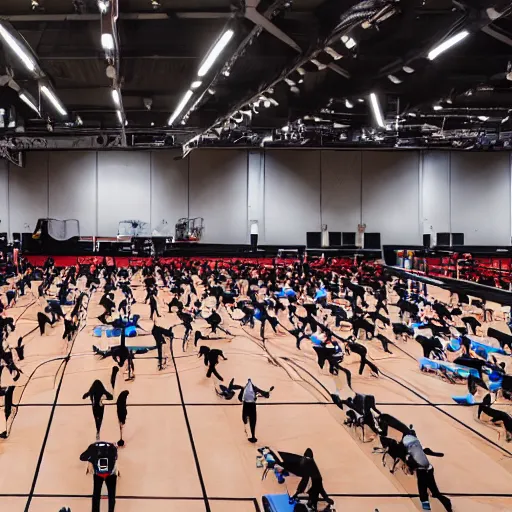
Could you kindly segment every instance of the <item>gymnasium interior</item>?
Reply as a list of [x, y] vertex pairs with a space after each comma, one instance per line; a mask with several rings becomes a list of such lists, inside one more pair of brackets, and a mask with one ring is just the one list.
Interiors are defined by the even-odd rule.
[[509, 0], [0, 0], [0, 511], [5, 512], [412, 512], [503, 512], [512, 510], [512, 6]]

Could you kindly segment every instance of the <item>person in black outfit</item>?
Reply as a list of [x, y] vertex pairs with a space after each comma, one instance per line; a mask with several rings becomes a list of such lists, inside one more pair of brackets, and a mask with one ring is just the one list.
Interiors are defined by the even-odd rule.
[[213, 373], [220, 381], [224, 381], [223, 380], [222, 376], [217, 372], [216, 367], [219, 361], [219, 357], [226, 361], [227, 359], [223, 354], [222, 350], [216, 349], [211, 349], [206, 346], [201, 346], [199, 350], [198, 357], [204, 357], [204, 364], [209, 368], [205, 377], [210, 378]]
[[117, 449], [114, 444], [105, 442], [96, 442], [88, 447], [80, 456], [80, 460], [88, 463], [92, 466], [93, 478], [92, 512], [100, 512], [101, 491], [104, 482], [106, 484], [108, 492], [108, 512], [114, 512], [116, 501], [116, 487], [118, 474], [117, 465]]
[[193, 319], [192, 315], [181, 310], [177, 312], [178, 319], [179, 318], [183, 324], [185, 328], [185, 332], [183, 338], [182, 348], [185, 352], [188, 338], [193, 329], [192, 325]]
[[161, 317], [158, 310], [158, 306], [156, 298], [156, 294], [151, 294], [149, 298], [150, 312], [150, 319], [153, 320], [153, 317], [156, 313], [157, 317]]
[[127, 398], [130, 392], [126, 390], [120, 393], [117, 400], [116, 404], [116, 408], [117, 414], [120, 430], [120, 439], [117, 444], [122, 447], [125, 443], [123, 439], [123, 428], [126, 422], [127, 414]]
[[308, 501], [308, 507], [315, 512], [317, 509], [318, 501], [320, 496], [330, 505], [334, 505], [334, 502], [328, 495], [323, 486], [323, 480], [320, 472], [313, 457], [313, 451], [309, 448], [305, 450], [302, 460], [300, 462], [300, 471], [302, 478], [295, 493], [292, 497], [294, 500], [305, 491], [310, 481], [311, 481], [311, 485], [308, 491], [309, 498]]
[[84, 394], [82, 398], [85, 399], [90, 398], [92, 406], [92, 410], [95, 422], [96, 428], [96, 439], [99, 440], [100, 434], [104, 413], [104, 406], [102, 402], [103, 396], [108, 400], [113, 400], [113, 397], [111, 393], [107, 392], [103, 384], [100, 380], [95, 380], [91, 386], [88, 392]]
[[168, 337], [171, 343], [173, 342], [174, 336], [172, 328], [166, 329], [155, 324], [153, 325], [152, 332], [153, 337], [155, 340], [157, 349], [158, 361], [158, 369], [159, 371], [164, 369], [163, 352], [163, 346], [166, 342], [164, 337]]
[[[37, 320], [39, 328], [40, 334], [42, 336], [44, 335], [45, 331], [45, 327], [47, 324], [51, 326], [53, 325], [54, 321], [49, 318], [46, 314], [42, 312], [38, 312], [37, 315]], [[50, 309], [48, 307], [44, 309], [46, 313], [50, 313]]]

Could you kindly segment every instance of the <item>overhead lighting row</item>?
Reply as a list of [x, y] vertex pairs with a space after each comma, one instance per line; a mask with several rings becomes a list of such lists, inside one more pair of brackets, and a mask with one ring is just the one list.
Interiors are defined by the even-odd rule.
[[[197, 73], [197, 77], [202, 78], [206, 76], [220, 55], [226, 47], [234, 35], [234, 30], [229, 29], [224, 32], [220, 38], [210, 50], [200, 67]], [[192, 97], [194, 93], [193, 91], [199, 88], [202, 84], [202, 80], [197, 79], [192, 82], [190, 87], [182, 97], [175, 110], [169, 119], [168, 125], [173, 125], [176, 120], [181, 114]]]
[[[31, 74], [35, 75], [44, 76], [37, 63], [34, 59], [29, 50], [22, 44], [9, 32], [5, 26], [0, 23], [0, 37], [3, 41], [13, 52], [24, 65]], [[50, 102], [55, 110], [63, 117], [68, 115], [67, 111], [48, 82], [44, 83], [39, 82], [40, 93]], [[40, 110], [35, 99], [26, 91], [20, 91], [19, 96], [22, 101], [40, 116]]]

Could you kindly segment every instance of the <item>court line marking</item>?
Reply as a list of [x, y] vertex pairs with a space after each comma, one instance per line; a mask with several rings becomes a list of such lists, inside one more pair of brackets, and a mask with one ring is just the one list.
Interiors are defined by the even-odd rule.
[[25, 512], [29, 510], [34, 493], [42, 463], [52, 424], [56, 409], [56, 406], [62, 386], [66, 369], [70, 360], [70, 356], [74, 347], [77, 338], [87, 324], [88, 311], [91, 297], [89, 295], [89, 300], [87, 301], [87, 305], [85, 317], [85, 324], [75, 331], [75, 334], [67, 355], [68, 356], [64, 361], [61, 376], [59, 380], [59, 384], [56, 391], [54, 401], [49, 418], [45, 434], [39, 455], [32, 483], [25, 508]]
[[196, 448], [185, 402], [177, 365], [174, 355], [173, 343], [171, 341], [170, 346], [172, 359], [175, 370], [176, 379], [181, 402], [182, 408], [192, 450], [201, 489], [205, 505], [206, 512], [212, 512], [209, 504], [207, 492], [200, 465], [199, 458]]

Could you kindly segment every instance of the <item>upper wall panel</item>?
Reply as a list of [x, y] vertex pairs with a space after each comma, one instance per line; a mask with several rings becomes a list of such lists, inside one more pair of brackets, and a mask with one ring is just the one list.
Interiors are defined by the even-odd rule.
[[60, 219], [78, 219], [80, 226], [80, 235], [85, 236], [92, 236], [96, 234], [96, 163], [97, 154], [93, 152], [51, 152], [49, 156], [49, 217]]
[[321, 187], [322, 223], [328, 225], [328, 231], [349, 232], [355, 232], [361, 219], [361, 169], [362, 153], [358, 151], [321, 151]]
[[204, 151], [200, 150], [191, 152], [190, 157], [189, 213], [190, 217], [203, 217], [205, 224], [203, 241], [207, 243], [216, 243], [237, 244], [246, 243], [248, 238], [247, 201], [247, 152], [238, 150], [216, 150]]
[[321, 228], [320, 209], [320, 152], [304, 150], [300, 151], [278, 150], [265, 151], [265, 239], [267, 244], [281, 244], [285, 245], [306, 244], [306, 232], [311, 231], [319, 232]]
[[469, 245], [498, 245], [503, 244], [510, 245], [511, 239], [511, 210], [510, 155], [506, 153], [465, 153], [451, 152], [451, 220], [452, 232], [460, 232], [465, 234], [465, 243]]
[[16, 232], [33, 232], [39, 218], [47, 218], [49, 214], [48, 205], [48, 182], [49, 152], [26, 152], [26, 164], [23, 169], [11, 164], [9, 166], [9, 201], [10, 229], [11, 233]]
[[151, 217], [152, 229], [156, 229], [160, 224], [165, 223], [170, 232], [174, 234], [174, 227], [178, 219], [188, 216], [188, 184], [189, 158], [176, 160], [174, 158], [181, 155], [177, 152], [151, 152]]
[[429, 151], [423, 154], [422, 200], [422, 228], [424, 234], [430, 234], [434, 236], [438, 233], [450, 232], [450, 164], [451, 152]]
[[381, 244], [419, 244], [421, 240], [419, 216], [419, 152], [397, 152], [367, 151], [362, 153], [362, 202], [363, 222], [367, 224], [366, 232], [381, 232]]
[[149, 223], [151, 219], [150, 202], [150, 152], [124, 152], [98, 152], [98, 236], [117, 236], [119, 222], [125, 220], [138, 220]]

